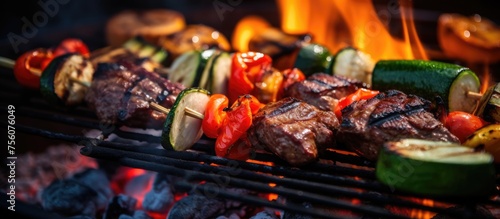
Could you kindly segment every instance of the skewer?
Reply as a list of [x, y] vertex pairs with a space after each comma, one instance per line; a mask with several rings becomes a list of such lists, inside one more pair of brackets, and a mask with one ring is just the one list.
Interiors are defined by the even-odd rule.
[[476, 99], [477, 100], [481, 99], [483, 95], [482, 94], [470, 91], [468, 91], [466, 95], [467, 95], [467, 97]]
[[[186, 107], [185, 110], [186, 115], [188, 115], [188, 116], [202, 120], [204, 119], [204, 115], [201, 113], [190, 108]], [[166, 108], [161, 105], [154, 102], [150, 102], [150, 107], [160, 112], [167, 114], [170, 112], [170, 109]]]
[[[195, 118], [202, 120], [203, 120], [204, 116], [202, 113], [198, 112], [193, 109], [185, 107], [185, 111], [186, 115]], [[5, 57], [0, 57], [0, 66], [2, 66], [8, 68], [14, 68], [15, 62], [16, 61]], [[168, 114], [170, 110], [170, 109], [164, 107], [154, 102], [150, 102], [150, 106], [154, 109], [163, 113]], [[73, 77], [69, 77], [69, 80], [75, 83], [77, 83], [88, 88], [92, 85], [88, 82], [79, 80], [79, 79]], [[30, 68], [30, 72], [38, 76], [41, 76], [42, 72], [40, 69]]]

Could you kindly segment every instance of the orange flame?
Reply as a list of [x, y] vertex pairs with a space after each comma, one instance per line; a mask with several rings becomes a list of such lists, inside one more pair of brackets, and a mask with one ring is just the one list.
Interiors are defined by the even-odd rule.
[[310, 33], [313, 37], [313, 41], [325, 45], [333, 52], [337, 51], [346, 46], [353, 46], [371, 55], [375, 61], [382, 59], [428, 59], [424, 49], [420, 41], [413, 21], [412, 4], [410, 0], [400, 0], [400, 12], [403, 22], [404, 39], [398, 39], [390, 34], [385, 23], [381, 21], [379, 14], [384, 14], [388, 16], [400, 15], [394, 12], [392, 14], [387, 10], [377, 12], [374, 7], [371, 0], [320, 0], [316, 1], [284, 0], [276, 0], [281, 13], [281, 27], [284, 32], [293, 34], [304, 33]]

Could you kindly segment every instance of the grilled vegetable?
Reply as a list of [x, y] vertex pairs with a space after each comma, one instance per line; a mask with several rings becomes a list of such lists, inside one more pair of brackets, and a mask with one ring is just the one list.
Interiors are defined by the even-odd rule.
[[351, 47], [347, 47], [342, 49], [333, 56], [327, 71], [334, 75], [340, 75], [348, 78], [352, 78], [361, 81], [365, 82], [367, 84], [371, 84], [371, 76], [375, 63], [370, 57], [370, 56], [359, 50], [355, 48]]
[[91, 62], [79, 53], [71, 53], [67, 54], [61, 55], [52, 60], [42, 73], [40, 80], [40, 90], [43, 97], [47, 100], [54, 103], [61, 103], [68, 106], [73, 106], [81, 103], [83, 100], [88, 87], [92, 80], [94, 72], [94, 68]]
[[215, 54], [215, 50], [210, 50], [192, 50], [184, 53], [174, 60], [171, 66], [170, 71], [168, 77], [171, 81], [183, 84], [187, 87], [204, 87], [200, 85], [200, 81], [204, 73], [205, 68], [210, 58]]
[[471, 135], [467, 138], [463, 145], [474, 148], [478, 150], [483, 150], [493, 155], [495, 163], [500, 163], [500, 124], [489, 124], [477, 130]]
[[460, 111], [453, 111], [448, 114], [445, 119], [444, 124], [447, 129], [453, 134], [459, 138], [462, 143], [474, 132], [485, 125], [487, 123], [479, 117], [472, 114]]
[[250, 94], [253, 90], [256, 82], [260, 79], [264, 72], [271, 70], [272, 66], [272, 61], [271, 57], [265, 54], [256, 52], [241, 52], [233, 54], [231, 65], [230, 79], [228, 85], [228, 97], [230, 102], [234, 102], [242, 95]]
[[222, 122], [219, 127], [218, 135], [215, 144], [215, 152], [217, 156], [240, 160], [244, 160], [248, 159], [250, 151], [250, 145], [240, 141], [246, 136], [246, 132], [250, 127], [252, 123], [252, 116], [263, 106], [253, 95], [242, 95], [233, 103], [231, 107], [224, 112], [226, 114]]
[[193, 87], [199, 83], [201, 75], [203, 71], [204, 64], [202, 64], [201, 52], [197, 50], [191, 50], [191, 51], [184, 53], [174, 60], [171, 66], [169, 74], [168, 79], [174, 82], [180, 83], [188, 87]]
[[[18, 83], [23, 86], [27, 88], [34, 89], [40, 89], [40, 77], [39, 73], [45, 69], [48, 64], [52, 60], [53, 56], [52, 52], [50, 50], [43, 48], [37, 48], [32, 50], [31, 50], [24, 53], [16, 59], [14, 65], [13, 69], [14, 75]], [[35, 71], [38, 70], [38, 75]]]
[[484, 93], [479, 102], [478, 106], [474, 112], [474, 114], [482, 118], [486, 121], [493, 123], [500, 123], [500, 83], [496, 83], [496, 84], [488, 88], [488, 90]]
[[211, 92], [214, 93], [226, 94], [227, 96], [228, 90], [228, 86], [230, 74], [232, 58], [232, 54], [227, 52], [223, 52], [218, 55], [213, 64], [211, 70], [211, 80], [208, 87]]
[[67, 38], [62, 41], [59, 44], [54, 50], [53, 53], [54, 57], [69, 53], [79, 53], [83, 55], [83, 56], [87, 58], [90, 56], [90, 52], [88, 47], [87, 46], [81, 39], [75, 38]]
[[440, 96], [446, 104], [449, 111], [462, 111], [472, 113], [478, 101], [474, 98], [469, 98], [467, 92], [474, 92], [478, 93], [480, 88], [480, 81], [476, 74], [468, 68], [453, 64], [435, 61], [413, 60], [381, 60], [375, 65], [372, 78], [372, 89], [383, 91], [391, 89], [396, 89], [409, 94], [414, 94], [431, 101], [435, 100], [436, 96]]
[[380, 153], [376, 167], [376, 176], [380, 181], [393, 189], [411, 193], [430, 196], [463, 197], [485, 197], [491, 195], [495, 190], [495, 170], [492, 162], [493, 158], [490, 154], [482, 152], [477, 152], [471, 148], [452, 143], [425, 140], [411, 139], [401, 139], [403, 140], [389, 142], [385, 143]]
[[325, 73], [330, 63], [332, 58], [331, 53], [325, 46], [318, 44], [312, 43], [304, 46], [300, 48], [293, 67], [295, 67], [299, 69], [307, 76], [317, 73], [321, 72]]
[[137, 36], [135, 37], [130, 39], [124, 43], [122, 47], [131, 52], [142, 58], [149, 58], [153, 61], [157, 63], [163, 63], [166, 59], [168, 56], [168, 54], [166, 50], [158, 46], [156, 46], [144, 40], [142, 37]]
[[204, 89], [198, 88], [186, 88], [178, 95], [174, 104], [170, 110], [165, 121], [162, 134], [162, 146], [166, 149], [173, 149], [177, 151], [181, 151], [189, 149], [196, 142], [200, 139], [203, 133], [202, 128], [202, 120], [186, 115], [186, 108], [189, 108], [204, 115], [210, 96], [210, 92]]

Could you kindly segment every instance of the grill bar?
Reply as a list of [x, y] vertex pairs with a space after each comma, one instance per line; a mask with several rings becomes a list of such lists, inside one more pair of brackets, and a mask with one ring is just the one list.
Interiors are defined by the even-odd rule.
[[[427, 206], [412, 198], [428, 198], [402, 193], [393, 193], [388, 187], [377, 182], [374, 175], [374, 163], [365, 160], [358, 156], [335, 150], [329, 151], [322, 156], [322, 161], [299, 169], [289, 166], [273, 154], [257, 152], [252, 159], [261, 163], [255, 163], [231, 160], [214, 156], [212, 139], [202, 138], [190, 151], [184, 152], [173, 151], [151, 147], [138, 146], [115, 142], [106, 141], [37, 128], [32, 124], [26, 125], [17, 123], [15, 127], [17, 131], [29, 134], [87, 146], [80, 152], [84, 155], [117, 162], [122, 165], [181, 176], [185, 180], [174, 183], [176, 188], [192, 192], [208, 191], [212, 192], [219, 191], [220, 197], [252, 204], [324, 218], [346, 218], [345, 215], [332, 214], [314, 208], [310, 209], [291, 203], [280, 203], [257, 197], [243, 197], [210, 185], [200, 184], [201, 181], [215, 183], [228, 181], [227, 185], [247, 189], [261, 193], [271, 193], [290, 198], [294, 198], [312, 203], [326, 204], [335, 209], [347, 209], [365, 216], [373, 216], [387, 218], [408, 218], [383, 208], [387, 206], [394, 206], [404, 209], [419, 209], [451, 216], [457, 218], [469, 218], [475, 216], [473, 211], [467, 212], [459, 212], [443, 207], [457, 205], [474, 206], [480, 204], [500, 207], [500, 200], [468, 200], [432, 199], [441, 205]], [[68, 109], [48, 104], [42, 99], [29, 93], [24, 93], [1, 100], [0, 107], [6, 108], [7, 104], [16, 104], [16, 116], [25, 119], [32, 119], [59, 124], [63, 126], [80, 127], [88, 129], [100, 129], [102, 125], [91, 111], [83, 107]], [[133, 133], [115, 127], [113, 133], [121, 137], [142, 141], [159, 146], [160, 138], [152, 135]], [[27, 97], [26, 101], [18, 102], [18, 97]], [[361, 204], [354, 204], [351, 200], [359, 200]], [[235, 170], [237, 166], [237, 174], [227, 175]], [[273, 166], [261, 164], [268, 161]]]
[[[82, 150], [82, 154], [93, 157], [118, 161], [120, 164], [155, 171], [164, 172], [194, 180], [213, 181], [222, 177], [219, 173], [235, 172], [231, 168], [235, 165], [241, 168], [238, 174], [229, 178], [232, 185], [244, 188], [250, 188], [262, 192], [274, 193], [309, 201], [323, 203], [346, 209], [351, 209], [356, 212], [363, 212], [369, 215], [383, 216], [389, 218], [402, 218], [401, 216], [388, 213], [385, 209], [376, 207], [373, 211], [373, 206], [367, 205], [358, 206], [347, 203], [338, 202], [335, 197], [347, 197], [358, 198], [378, 205], [389, 204], [404, 207], [414, 208], [452, 215], [458, 218], [468, 218], [465, 215], [441, 208], [427, 206], [397, 198], [370, 194], [357, 191], [353, 188], [344, 188], [333, 185], [340, 185], [377, 191], [388, 192], [382, 185], [373, 182], [361, 180], [354, 180], [349, 178], [321, 173], [309, 172], [301, 170], [295, 170], [289, 167], [279, 166], [270, 166], [245, 162], [229, 160], [202, 153], [192, 152], [179, 152], [147, 147], [138, 147], [120, 143], [101, 141], [95, 139], [55, 132], [20, 125], [16, 128], [21, 131], [50, 138], [63, 140], [71, 142], [89, 145]], [[313, 192], [318, 190], [331, 196], [317, 196]], [[267, 183], [274, 183], [287, 188], [271, 187]], [[301, 196], [296, 196], [298, 191], [302, 192]], [[497, 201], [488, 203], [500, 205]], [[278, 176], [269, 176], [269, 172]], [[213, 166], [209, 164], [214, 164], [222, 166]], [[208, 171], [212, 174], [203, 174]], [[307, 192], [302, 191], [296, 189], [302, 189]], [[461, 201], [456, 204], [463, 204]], [[283, 208], [278, 209], [288, 210]]]

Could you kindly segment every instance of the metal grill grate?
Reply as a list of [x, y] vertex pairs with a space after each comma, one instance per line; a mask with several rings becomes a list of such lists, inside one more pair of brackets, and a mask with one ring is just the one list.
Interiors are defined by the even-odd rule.
[[[299, 204], [271, 201], [260, 196], [243, 196], [229, 192], [225, 188], [242, 188], [260, 193], [272, 193], [278, 196], [310, 203], [314, 206], [327, 206], [332, 209], [348, 210], [354, 213], [353, 217], [358, 216], [381, 218], [409, 218], [409, 215], [401, 215], [387, 209], [387, 207], [405, 209], [417, 209], [452, 216], [456, 218], [474, 218], [476, 211], [472, 210], [478, 205], [493, 206], [500, 206], [500, 201], [494, 200], [433, 199], [434, 207], [422, 204], [421, 199], [430, 197], [420, 197], [409, 194], [397, 193], [377, 181], [374, 174], [374, 164], [359, 157], [340, 150], [331, 150], [321, 157], [321, 161], [302, 168], [291, 167], [271, 154], [256, 153], [252, 160], [260, 162], [247, 162], [231, 160], [214, 156], [212, 139], [202, 138], [190, 151], [180, 152], [150, 147], [139, 146], [116, 142], [105, 141], [53, 130], [39, 125], [45, 123], [53, 123], [57, 126], [75, 127], [82, 129], [99, 129], [99, 123], [93, 113], [84, 106], [68, 109], [48, 104], [37, 94], [20, 89], [15, 85], [15, 81], [2, 80], [0, 84], [0, 92], [3, 98], [0, 104], [5, 110], [8, 104], [16, 104], [16, 115], [19, 121], [16, 125], [16, 130], [31, 136], [40, 136], [45, 138], [85, 145], [81, 151], [82, 155], [115, 162], [121, 165], [169, 174], [183, 179], [174, 183], [175, 188], [184, 191], [195, 191], [201, 194], [209, 194], [258, 206], [263, 206], [323, 218], [346, 218], [345, 214], [333, 213], [322, 208], [307, 208]], [[114, 134], [155, 144], [161, 140], [155, 136], [115, 130]], [[458, 211], [449, 209], [448, 206], [469, 206], [471, 211]]]

